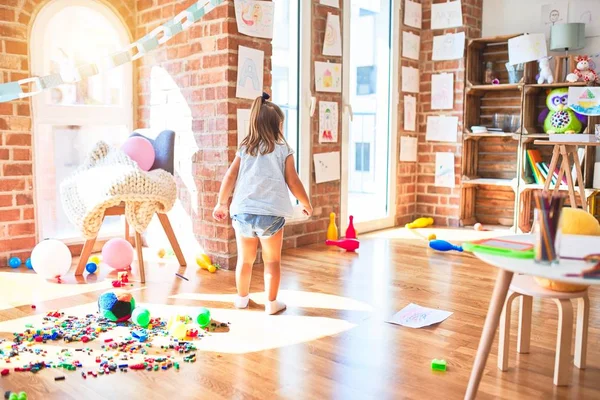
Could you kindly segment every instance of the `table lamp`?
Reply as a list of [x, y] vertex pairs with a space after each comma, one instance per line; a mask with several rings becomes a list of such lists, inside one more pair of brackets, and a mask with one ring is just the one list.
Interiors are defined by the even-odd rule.
[[550, 46], [550, 51], [565, 51], [565, 56], [556, 56], [555, 71], [555, 82], [564, 81], [569, 68], [569, 51], [583, 49], [585, 46], [585, 23], [568, 23], [564, 24], [556, 24], [551, 27]]

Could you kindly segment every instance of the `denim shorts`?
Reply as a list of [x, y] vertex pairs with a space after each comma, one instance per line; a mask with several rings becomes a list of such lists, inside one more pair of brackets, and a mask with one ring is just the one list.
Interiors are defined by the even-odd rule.
[[285, 218], [283, 217], [248, 214], [237, 214], [232, 217], [232, 221], [233, 227], [237, 234], [243, 237], [257, 237], [264, 238], [273, 236], [280, 230], [282, 229], [285, 224]]

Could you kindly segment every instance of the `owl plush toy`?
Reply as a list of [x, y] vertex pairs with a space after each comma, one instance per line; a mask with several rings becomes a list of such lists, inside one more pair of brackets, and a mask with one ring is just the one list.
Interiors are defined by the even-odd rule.
[[550, 91], [546, 99], [546, 104], [548, 108], [541, 112], [538, 119], [539, 124], [543, 126], [544, 132], [557, 134], [568, 133], [581, 133], [585, 129], [585, 125], [587, 121], [586, 117], [577, 113], [568, 107], [568, 88], [558, 88]]

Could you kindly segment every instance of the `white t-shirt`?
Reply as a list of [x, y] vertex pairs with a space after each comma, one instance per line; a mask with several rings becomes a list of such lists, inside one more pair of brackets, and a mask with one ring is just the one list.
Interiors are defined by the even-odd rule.
[[293, 216], [293, 209], [289, 194], [289, 190], [285, 180], [285, 165], [287, 157], [294, 153], [287, 143], [276, 144], [274, 151], [268, 154], [257, 153], [257, 156], [252, 156], [246, 153], [245, 147], [240, 148], [236, 154], [241, 160], [230, 212], [232, 216], [240, 214], [268, 215], [288, 218]]

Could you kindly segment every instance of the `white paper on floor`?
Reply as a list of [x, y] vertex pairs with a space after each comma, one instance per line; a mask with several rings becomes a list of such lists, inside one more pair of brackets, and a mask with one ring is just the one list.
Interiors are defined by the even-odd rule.
[[443, 321], [453, 314], [452, 312], [423, 307], [412, 303], [407, 306], [395, 314], [386, 322], [408, 327], [413, 328], [420, 328], [439, 323]]

